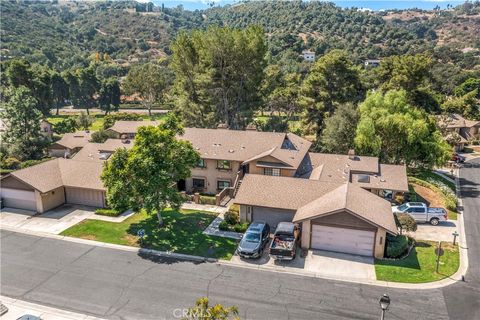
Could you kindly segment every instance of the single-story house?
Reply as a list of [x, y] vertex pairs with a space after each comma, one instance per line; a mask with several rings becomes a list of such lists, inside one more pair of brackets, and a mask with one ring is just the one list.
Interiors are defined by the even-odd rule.
[[143, 121], [133, 121], [119, 120], [115, 122], [113, 126], [106, 130], [116, 134], [118, 139], [134, 139], [136, 133], [139, 127], [144, 126], [157, 126], [160, 122], [147, 120]]
[[103, 143], [95, 143], [89, 142], [79, 151], [71, 158], [72, 160], [83, 161], [93, 161], [102, 162], [108, 160], [115, 151], [120, 148], [124, 148], [129, 149], [133, 147], [133, 142], [129, 140], [109, 139]]
[[15, 171], [1, 178], [1, 196], [4, 206], [34, 211], [41, 213], [59, 206], [65, 203], [86, 205], [96, 207], [104, 207], [106, 203], [105, 200], [105, 189], [99, 177], [102, 171], [103, 164], [99, 162], [78, 161], [60, 158], [58, 158], [30, 167]]
[[[52, 139], [53, 133], [53, 128], [51, 123], [44, 119], [40, 120], [40, 133], [45, 137], [49, 139]], [[8, 127], [7, 125], [8, 123], [9, 122], [3, 119], [0, 119], [0, 134], [6, 131], [7, 131]]]
[[396, 236], [397, 229], [391, 209], [391, 203], [351, 182], [323, 182], [316, 180], [285, 177], [276, 177], [260, 175], [246, 175], [239, 190], [234, 202], [240, 206], [240, 217], [241, 221], [263, 220], [270, 224], [274, 229], [279, 222], [286, 221], [298, 223], [302, 228], [301, 244], [302, 248], [324, 250], [383, 258], [386, 236], [387, 232]]
[[48, 150], [50, 157], [58, 157], [67, 158], [72, 156], [87, 144], [91, 138], [91, 131], [78, 131], [74, 133], [68, 133], [64, 134], [60, 140], [55, 142], [49, 146]]

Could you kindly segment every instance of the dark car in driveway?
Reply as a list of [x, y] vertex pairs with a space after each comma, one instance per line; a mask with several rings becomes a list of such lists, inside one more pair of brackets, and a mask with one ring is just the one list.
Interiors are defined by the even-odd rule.
[[266, 222], [262, 221], [256, 221], [252, 222], [243, 236], [237, 248], [237, 253], [240, 257], [245, 258], [258, 258], [262, 256], [265, 247], [269, 241], [270, 230], [270, 226]]

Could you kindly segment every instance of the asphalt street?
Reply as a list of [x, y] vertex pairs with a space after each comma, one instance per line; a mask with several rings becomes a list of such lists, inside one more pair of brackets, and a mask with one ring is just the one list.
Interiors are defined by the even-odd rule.
[[480, 242], [480, 159], [476, 159], [475, 164], [461, 170], [469, 260], [469, 269], [465, 281], [443, 288], [431, 290], [411, 290], [387, 288], [240, 268], [210, 263], [196, 263], [159, 258], [142, 257], [134, 253], [1, 230], [1, 294], [7, 296], [45, 305], [111, 319], [180, 319], [184, 308], [191, 306], [198, 297], [208, 296], [212, 302], [238, 306], [241, 319], [378, 319], [380, 314], [378, 300], [383, 293], [388, 293], [392, 301], [386, 319], [480, 319]]

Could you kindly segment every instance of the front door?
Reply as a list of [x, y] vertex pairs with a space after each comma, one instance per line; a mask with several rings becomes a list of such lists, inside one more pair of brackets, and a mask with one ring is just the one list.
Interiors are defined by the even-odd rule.
[[182, 179], [177, 182], [177, 187], [178, 191], [186, 191], [186, 183], [184, 179]]
[[244, 164], [246, 165], [242, 165], [242, 169], [244, 175], [245, 174], [249, 173], [249, 164]]

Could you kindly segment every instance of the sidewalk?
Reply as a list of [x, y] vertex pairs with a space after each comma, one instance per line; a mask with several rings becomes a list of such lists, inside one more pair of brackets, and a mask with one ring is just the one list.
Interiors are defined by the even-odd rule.
[[0, 301], [8, 308], [8, 312], [7, 312], [1, 316], [1, 320], [13, 320], [17, 319], [22, 316], [27, 315], [37, 316], [43, 320], [58, 320], [62, 319], [69, 320], [102, 320], [99, 318], [82, 314], [59, 309], [45, 306], [3, 296], [0, 296]]
[[219, 229], [220, 222], [221, 223], [224, 219], [224, 213], [220, 213], [212, 222], [203, 232], [205, 234], [214, 236], [225, 237], [234, 239], [238, 240], [242, 238], [242, 233], [239, 233], [231, 231], [223, 231]]

